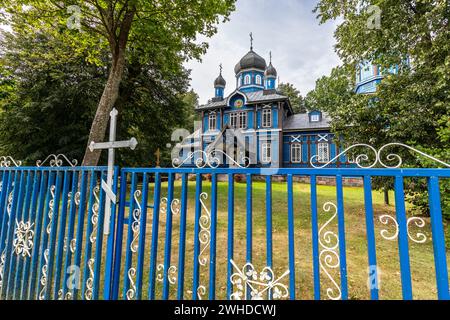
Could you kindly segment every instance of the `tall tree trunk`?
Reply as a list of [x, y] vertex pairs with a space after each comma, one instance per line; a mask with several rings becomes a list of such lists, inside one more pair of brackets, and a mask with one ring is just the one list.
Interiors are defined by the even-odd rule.
[[110, 112], [113, 108], [118, 98], [119, 92], [119, 88], [122, 78], [125, 65], [125, 54], [122, 50], [113, 60], [112, 66], [101, 98], [98, 105], [96, 113], [91, 126], [89, 137], [83, 161], [81, 166], [93, 166], [97, 165], [101, 154], [101, 150], [95, 150], [91, 152], [88, 147], [91, 141], [98, 142], [103, 142], [105, 137], [106, 130], [108, 126]]

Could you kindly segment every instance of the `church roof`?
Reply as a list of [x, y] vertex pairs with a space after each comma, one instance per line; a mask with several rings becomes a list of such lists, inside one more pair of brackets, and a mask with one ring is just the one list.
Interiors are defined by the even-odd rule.
[[226, 86], [226, 82], [221, 73], [215, 80], [214, 83], [214, 87], [218, 87], [221, 86], [225, 87]]
[[266, 63], [265, 59], [260, 56], [251, 49], [236, 65], [235, 68], [235, 73], [237, 74], [241, 71], [247, 69], [259, 69], [263, 71], [266, 69]]
[[277, 72], [275, 68], [273, 66], [271, 62], [270, 61], [269, 65], [265, 71], [265, 75], [266, 77], [271, 76], [276, 78], [277, 76]]
[[[281, 94], [274, 90], [273, 92], [269, 92], [262, 90], [258, 90], [260, 91], [248, 92], [244, 93], [240, 92], [241, 94], [245, 94], [247, 104], [258, 103], [287, 100], [289, 98], [286, 96]], [[209, 101], [206, 105], [198, 106], [195, 110], [203, 110], [223, 107], [227, 107], [227, 98], [219, 101]], [[233, 92], [231, 95], [235, 94]]]
[[329, 129], [331, 125], [331, 119], [327, 113], [323, 112], [322, 113], [321, 121], [315, 122], [311, 122], [308, 113], [304, 113], [296, 114], [290, 116], [284, 121], [283, 126], [283, 130], [302, 130], [319, 129], [317, 130], [324, 129]]

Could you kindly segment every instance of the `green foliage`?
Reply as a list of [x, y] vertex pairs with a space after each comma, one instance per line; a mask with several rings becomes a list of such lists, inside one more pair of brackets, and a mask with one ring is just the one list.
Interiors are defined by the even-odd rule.
[[[353, 0], [347, 1], [321, 0], [315, 10], [322, 23], [338, 18], [342, 20], [335, 33], [337, 42], [336, 49], [345, 66], [335, 69], [330, 76], [319, 80], [314, 91], [308, 95], [307, 102], [319, 105], [333, 117], [333, 131], [343, 135], [348, 143], [368, 143], [376, 147], [392, 142], [405, 143], [447, 162], [450, 162], [450, 141], [448, 131], [448, 121], [450, 113], [450, 34], [448, 10], [445, 0], [431, 1], [387, 0]], [[354, 69], [362, 60], [370, 60], [385, 69], [397, 64], [400, 68], [400, 75], [387, 75], [374, 95], [357, 95], [352, 92]], [[419, 206], [422, 212], [426, 212], [426, 185], [423, 181], [409, 180], [405, 184], [411, 201]], [[417, 167], [438, 166], [436, 162], [427, 160], [404, 149], [394, 149], [385, 151], [399, 153], [404, 161], [403, 166]], [[373, 11], [368, 10], [370, 5], [377, 5], [381, 11], [381, 28], [368, 28], [368, 22], [373, 16]], [[443, 213], [449, 217], [450, 211], [448, 192], [448, 182], [441, 182]], [[376, 186], [381, 187], [389, 181], [377, 181]], [[403, 62], [408, 58], [411, 62], [410, 68]]]
[[302, 113], [306, 112], [306, 108], [304, 99], [299, 90], [294, 87], [295, 86], [290, 83], [280, 83], [277, 89], [280, 93], [289, 97], [294, 113]]

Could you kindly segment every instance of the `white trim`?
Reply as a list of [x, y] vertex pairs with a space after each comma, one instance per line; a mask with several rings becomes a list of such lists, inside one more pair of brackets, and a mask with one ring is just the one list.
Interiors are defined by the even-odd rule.
[[230, 100], [237, 94], [239, 94], [243, 96], [244, 98], [244, 105], [247, 105], [248, 98], [246, 94], [245, 93], [240, 91], [241, 90], [235, 90], [235, 91], [231, 93], [228, 97], [226, 101], [226, 106], [230, 106]]
[[256, 87], [262, 89], [264, 89], [264, 86], [262, 86], [254, 84], [249, 84], [251, 85], [245, 85], [238, 87], [241, 89]]
[[[301, 163], [302, 161], [302, 144], [297, 142], [296, 143], [292, 143], [290, 146], [290, 161], [293, 163]], [[293, 150], [295, 146], [295, 149], [298, 149], [299, 153], [299, 155], [298, 159], [294, 161], [293, 156], [294, 155]]]
[[[262, 163], [266, 164], [271, 162], [272, 160], [272, 146], [271, 142], [265, 142], [261, 143], [261, 155], [260, 153], [261, 159], [261, 163]], [[268, 150], [269, 152], [266, 151]]]
[[[268, 128], [272, 127], [272, 109], [271, 109], [266, 108], [261, 111], [261, 126], [264, 128]], [[267, 120], [266, 122], [264, 121]], [[267, 114], [268, 112], [268, 116]]]
[[[326, 142], [319, 142], [317, 145], [317, 161], [320, 163], [325, 163], [329, 162], [330, 158], [330, 147], [328, 143]], [[326, 153], [325, 153], [321, 155], [321, 154], [325, 149], [326, 151]], [[322, 148], [320, 147], [325, 147], [326, 145], [326, 148]]]

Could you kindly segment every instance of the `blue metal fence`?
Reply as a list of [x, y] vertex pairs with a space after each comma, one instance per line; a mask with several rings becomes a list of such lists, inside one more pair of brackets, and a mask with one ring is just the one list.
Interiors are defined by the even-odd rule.
[[[427, 180], [436, 293], [439, 299], [450, 299], [447, 258], [441, 204], [441, 194], [439, 188], [440, 179], [450, 179], [450, 169], [297, 169], [169, 168], [116, 168], [113, 192], [118, 193], [118, 205], [113, 205], [109, 236], [102, 235], [106, 194], [101, 187], [101, 180], [106, 178], [106, 167], [0, 167], [0, 255], [0, 299], [212, 299], [225, 298], [302, 299], [300, 281], [305, 271], [299, 265], [303, 257], [298, 253], [306, 249], [295, 245], [301, 235], [296, 227], [302, 218], [297, 214], [299, 205], [310, 214], [311, 267], [314, 299], [348, 299], [353, 296], [349, 284], [347, 230], [353, 226], [345, 225], [344, 178], [359, 177], [363, 182], [364, 215], [361, 221], [365, 226], [365, 241], [367, 245], [367, 267], [373, 272], [368, 275], [378, 280], [377, 258], [381, 253], [377, 251], [375, 223], [372, 194], [372, 178], [377, 177], [391, 177], [395, 187], [395, 216], [383, 217], [393, 222], [393, 235], [382, 234], [384, 238], [397, 241], [402, 294], [403, 299], [414, 299], [410, 249], [413, 242], [420, 243], [409, 230], [413, 221], [407, 214], [404, 189], [405, 178], [415, 177]], [[280, 204], [274, 201], [274, 177], [285, 179], [287, 218], [284, 252], [274, 252], [275, 235], [274, 212]], [[323, 204], [319, 202], [317, 183], [319, 177], [331, 177], [335, 182], [335, 198]], [[297, 177], [309, 178], [309, 203], [300, 203], [294, 192]], [[237, 203], [236, 176], [244, 176], [245, 203]], [[262, 182], [265, 199], [255, 198], [255, 180], [258, 176]], [[368, 287], [371, 299], [381, 298], [378, 285]], [[255, 201], [264, 201], [265, 212], [255, 212]], [[286, 265], [274, 265], [275, 257], [287, 256]], [[320, 218], [321, 211], [326, 213], [326, 219]], [[203, 181], [206, 177], [210, 178], [210, 184]], [[261, 224], [265, 229], [260, 236]]]

